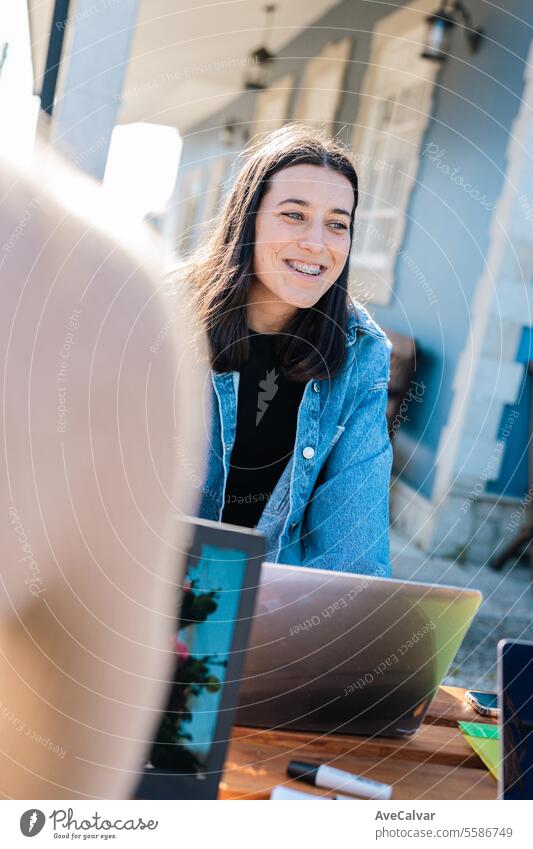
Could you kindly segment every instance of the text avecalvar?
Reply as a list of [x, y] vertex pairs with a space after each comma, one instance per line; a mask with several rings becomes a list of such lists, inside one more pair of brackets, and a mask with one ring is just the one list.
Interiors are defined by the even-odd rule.
[[377, 820], [416, 820], [433, 821], [436, 812], [421, 812], [413, 810], [409, 811], [403, 811], [405, 810], [390, 812], [386, 812], [377, 810], [375, 818]]

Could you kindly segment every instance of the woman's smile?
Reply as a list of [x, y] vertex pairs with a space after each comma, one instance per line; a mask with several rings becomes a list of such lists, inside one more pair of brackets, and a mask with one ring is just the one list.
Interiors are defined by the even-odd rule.
[[319, 276], [326, 268], [326, 266], [319, 264], [309, 262], [300, 260], [285, 259], [284, 261], [291, 271], [293, 271], [301, 275], [315, 277]]

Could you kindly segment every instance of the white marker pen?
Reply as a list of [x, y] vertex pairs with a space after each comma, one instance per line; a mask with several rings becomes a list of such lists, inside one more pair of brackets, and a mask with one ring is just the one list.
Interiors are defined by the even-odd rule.
[[392, 795], [392, 786], [325, 765], [321, 765], [304, 762], [291, 761], [288, 766], [287, 773], [289, 777], [298, 779], [309, 784], [326, 789], [336, 790], [346, 793], [350, 793], [367, 799], [384, 800], [390, 799]]
[[361, 801], [352, 796], [336, 795], [335, 797], [321, 796], [300, 791], [295, 790], [289, 787], [282, 785], [278, 785], [272, 789], [270, 800], [292, 800], [321, 801], [342, 800]]
[[316, 795], [292, 789], [283, 785], [279, 785], [274, 787], [271, 793], [270, 800], [297, 800], [320, 801], [332, 801], [330, 797]]

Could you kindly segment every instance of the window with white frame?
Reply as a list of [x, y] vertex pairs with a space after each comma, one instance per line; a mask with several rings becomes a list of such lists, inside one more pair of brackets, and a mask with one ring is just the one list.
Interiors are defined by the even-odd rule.
[[231, 162], [230, 156], [226, 155], [218, 158], [213, 162], [210, 173], [203, 216], [203, 220], [206, 228], [208, 228], [221, 207], [226, 188], [226, 181]]
[[267, 133], [281, 127], [287, 119], [290, 96], [293, 88], [294, 78], [293, 74], [287, 74], [274, 82], [271, 87], [259, 92], [256, 97], [256, 106], [253, 124], [253, 134]]
[[342, 97], [346, 66], [351, 50], [352, 40], [347, 37], [337, 41], [328, 43], [319, 54], [308, 62], [304, 73], [295, 112], [294, 119], [309, 124], [324, 126], [330, 131]]
[[181, 213], [180, 218], [181, 222], [180, 231], [180, 236], [178, 246], [178, 255], [185, 256], [193, 250], [198, 233], [199, 211], [203, 177], [203, 168], [196, 168], [189, 171], [184, 175], [180, 190], [181, 204]]
[[426, 29], [423, 10], [429, 4], [424, 0], [401, 9], [386, 17], [379, 29], [375, 31], [352, 144], [358, 173], [360, 193], [354, 232], [354, 243], [351, 259], [351, 270], [358, 288], [362, 287], [369, 299], [380, 304], [389, 304], [392, 295], [394, 264], [404, 234], [407, 204], [417, 173], [423, 134], [429, 120], [436, 67], [434, 63], [420, 57]]

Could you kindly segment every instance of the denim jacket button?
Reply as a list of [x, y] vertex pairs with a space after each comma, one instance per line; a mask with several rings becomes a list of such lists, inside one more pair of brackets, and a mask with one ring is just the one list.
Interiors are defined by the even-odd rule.
[[310, 460], [314, 457], [315, 452], [313, 448], [311, 446], [307, 446], [303, 449], [302, 453], [305, 459]]
[[289, 527], [289, 531], [292, 532], [297, 528], [298, 524], [297, 522], [292, 522]]
[[316, 381], [314, 382], [313, 383], [313, 389], [316, 393], [320, 392], [320, 384]]

